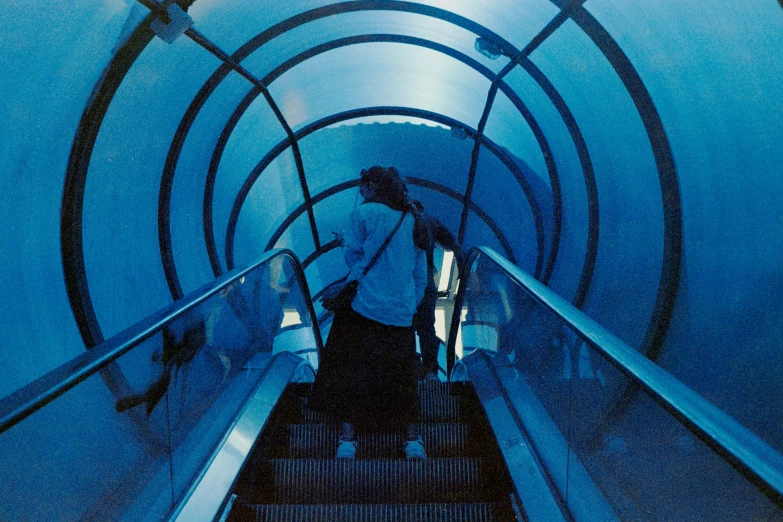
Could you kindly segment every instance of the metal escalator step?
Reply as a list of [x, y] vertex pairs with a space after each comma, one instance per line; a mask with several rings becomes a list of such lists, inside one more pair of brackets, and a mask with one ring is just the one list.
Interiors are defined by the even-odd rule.
[[245, 506], [256, 518], [246, 518], [257, 522], [360, 522], [366, 521], [381, 522], [399, 522], [408, 521], [431, 522], [488, 522], [493, 520], [493, 503], [456, 503], [452, 504], [430, 503], [428, 504], [326, 504], [290, 505], [270, 504]]
[[[329, 458], [333, 457], [339, 436], [338, 426], [332, 424], [289, 424], [289, 437], [288, 456], [292, 458]], [[427, 453], [430, 458], [468, 456], [466, 443], [468, 435], [468, 425], [461, 423], [434, 423], [422, 425], [421, 431]], [[403, 446], [406, 431], [402, 429], [395, 433], [358, 433], [357, 438], [357, 458], [404, 458]]]
[[[428, 382], [419, 384], [419, 389], [421, 416], [422, 422], [459, 422], [461, 418], [460, 395], [454, 391], [463, 385], [456, 385], [443, 382]], [[307, 408], [307, 396], [310, 389], [299, 386], [301, 394], [300, 398], [301, 418], [302, 423], [312, 424], [329, 423], [334, 423], [334, 420], [323, 414]]]
[[376, 459], [372, 460], [320, 459], [273, 459], [267, 462], [274, 481], [273, 503], [407, 503], [484, 501], [486, 493], [482, 488], [481, 458], [429, 458], [425, 459]]
[[447, 383], [436, 383], [421, 383], [419, 387], [421, 418], [422, 422], [457, 422], [461, 420], [461, 413], [460, 396], [451, 393], [452, 387]]

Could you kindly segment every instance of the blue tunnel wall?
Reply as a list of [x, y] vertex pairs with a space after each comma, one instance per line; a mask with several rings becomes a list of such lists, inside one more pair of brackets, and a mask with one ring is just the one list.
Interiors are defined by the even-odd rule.
[[[512, 258], [598, 321], [780, 449], [781, 371], [783, 216], [783, 126], [783, 8], [773, 0], [736, 3], [723, 0], [684, 4], [652, 2], [529, 0], [512, 4], [478, 5], [474, 2], [289, 2], [272, 10], [256, 2], [182, 2], [202, 35], [229, 54], [268, 90], [261, 89], [186, 35], [167, 45], [150, 31], [150, 9], [129, 0], [108, 0], [97, 3], [42, 4], [13, 2], [0, 7], [1, 116], [4, 124], [1, 189], [4, 324], [0, 352], [4, 373], [0, 393], [6, 395], [234, 266], [244, 266], [272, 245], [292, 248], [301, 259], [313, 258], [306, 272], [314, 293], [344, 270], [334, 250], [318, 255], [355, 202], [356, 188], [332, 189], [356, 179], [359, 169], [374, 163], [398, 165], [411, 179], [411, 191], [470, 245], [485, 244]], [[493, 61], [474, 51], [477, 36], [497, 42], [506, 54]], [[504, 73], [509, 57], [523, 50], [517, 65]], [[490, 108], [486, 95], [498, 89]]]

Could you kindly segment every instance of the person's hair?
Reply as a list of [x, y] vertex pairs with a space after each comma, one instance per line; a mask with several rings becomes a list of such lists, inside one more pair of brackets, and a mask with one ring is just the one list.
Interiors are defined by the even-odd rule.
[[382, 167], [377, 165], [361, 171], [361, 182], [373, 184], [374, 190], [374, 195], [365, 202], [372, 202], [384, 204], [395, 210], [403, 211], [408, 208], [407, 186], [399, 172], [395, 167]]
[[411, 212], [415, 220], [413, 234], [414, 245], [424, 250], [431, 248], [432, 242], [431, 235], [420, 210], [415, 207], [408, 196], [408, 187], [398, 169], [392, 166], [386, 167], [376, 165], [361, 171], [361, 183], [372, 183], [374, 190], [373, 196], [365, 201], [383, 204], [395, 210]]

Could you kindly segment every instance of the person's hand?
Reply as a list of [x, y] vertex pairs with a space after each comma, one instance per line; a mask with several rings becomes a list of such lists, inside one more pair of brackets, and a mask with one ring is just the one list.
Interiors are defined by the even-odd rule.
[[342, 247], [345, 243], [345, 239], [344, 238], [345, 233], [346, 232], [343, 231], [339, 232], [333, 232], [331, 233], [335, 236], [335, 240], [337, 240], [339, 245]]

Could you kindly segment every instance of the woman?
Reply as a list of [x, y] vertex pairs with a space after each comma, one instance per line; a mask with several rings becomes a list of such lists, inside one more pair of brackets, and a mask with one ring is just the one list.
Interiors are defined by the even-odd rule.
[[[423, 296], [427, 281], [426, 252], [430, 241], [426, 226], [413, 215], [407, 195], [407, 187], [396, 168], [375, 166], [362, 171], [359, 190], [365, 201], [351, 213], [349, 228], [342, 243], [345, 262], [350, 267], [349, 280], [359, 280], [358, 291], [350, 309], [336, 313], [321, 359], [313, 390], [312, 406], [341, 421], [341, 433], [336, 458], [354, 458], [356, 450], [355, 425], [366, 429], [387, 429], [393, 425], [408, 425], [408, 435], [404, 449], [408, 458], [427, 458], [418, 430], [419, 408], [415, 346], [412, 318]], [[367, 273], [362, 273], [390, 235], [387, 246]]]

